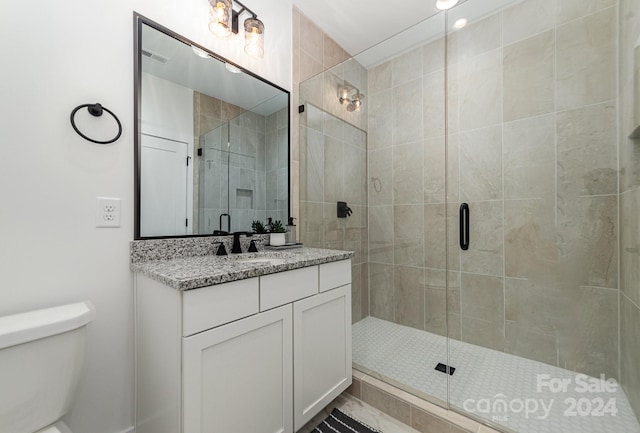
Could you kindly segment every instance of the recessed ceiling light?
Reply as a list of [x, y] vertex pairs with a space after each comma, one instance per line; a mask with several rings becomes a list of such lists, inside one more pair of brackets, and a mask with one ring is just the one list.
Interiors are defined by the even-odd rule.
[[242, 73], [242, 70], [235, 66], [229, 63], [225, 63], [225, 66], [228, 71], [235, 74]]
[[456, 5], [459, 1], [460, 0], [437, 0], [435, 5], [436, 9], [441, 10], [446, 10], [451, 8]]
[[195, 46], [192, 46], [191, 48], [196, 55], [203, 58], [208, 58], [210, 57], [208, 53], [205, 51]]
[[462, 19], [458, 19], [453, 25], [453, 28], [456, 29], [461, 29], [466, 26], [468, 22], [466, 18], [460, 18]]

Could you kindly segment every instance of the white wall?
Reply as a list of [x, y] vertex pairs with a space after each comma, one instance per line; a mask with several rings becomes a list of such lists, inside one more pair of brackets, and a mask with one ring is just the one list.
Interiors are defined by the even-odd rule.
[[[97, 317], [90, 327], [84, 376], [72, 411], [65, 419], [74, 433], [112, 433], [124, 431], [131, 426], [133, 409], [133, 348], [132, 277], [128, 267], [128, 243], [133, 237], [133, 47], [132, 14], [134, 10], [206, 46], [287, 89], [291, 88], [291, 8], [289, 2], [250, 1], [249, 5], [266, 22], [266, 59], [249, 61], [243, 54], [241, 38], [232, 42], [216, 40], [207, 30], [208, 4], [207, 0], [114, 0], [110, 1], [68, 0], [57, 2], [26, 2], [18, 0], [3, 0], [0, 4], [0, 39], [3, 43], [0, 77], [0, 247], [0, 315], [88, 299], [96, 305]], [[124, 126], [123, 137], [114, 145], [100, 146], [84, 141], [70, 128], [69, 113], [77, 104], [100, 101], [119, 116]], [[122, 227], [118, 229], [96, 229], [94, 221], [95, 196], [122, 197]]]

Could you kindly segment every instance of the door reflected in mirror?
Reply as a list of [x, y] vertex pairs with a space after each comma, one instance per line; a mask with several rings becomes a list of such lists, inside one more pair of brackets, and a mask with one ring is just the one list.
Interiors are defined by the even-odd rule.
[[269, 218], [286, 222], [289, 215], [289, 93], [284, 90], [230, 63], [151, 21], [136, 14], [136, 184], [136, 239], [158, 237], [209, 235], [219, 232], [250, 231], [252, 222], [258, 220], [264, 223]]

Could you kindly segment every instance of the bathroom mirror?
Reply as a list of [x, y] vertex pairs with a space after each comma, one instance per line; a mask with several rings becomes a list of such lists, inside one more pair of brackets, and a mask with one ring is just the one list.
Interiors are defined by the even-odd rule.
[[250, 231], [253, 220], [265, 222], [270, 218], [286, 222], [289, 215], [289, 129], [290, 125], [289, 92], [238, 66], [150, 20], [135, 13], [135, 239], [213, 235], [218, 232]]

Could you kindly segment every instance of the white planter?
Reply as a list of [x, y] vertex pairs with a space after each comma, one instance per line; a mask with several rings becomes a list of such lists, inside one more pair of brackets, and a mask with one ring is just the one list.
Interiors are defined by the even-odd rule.
[[273, 246], [280, 246], [285, 245], [285, 233], [271, 233], [270, 236], [270, 245]]

